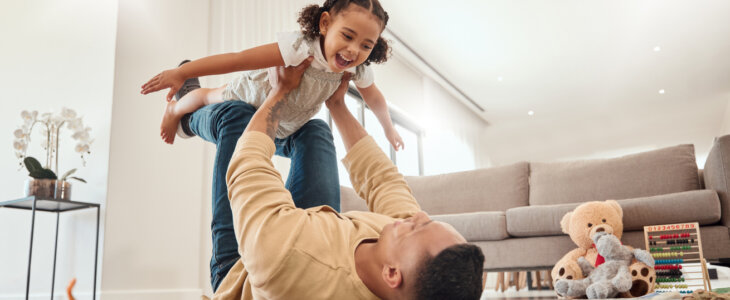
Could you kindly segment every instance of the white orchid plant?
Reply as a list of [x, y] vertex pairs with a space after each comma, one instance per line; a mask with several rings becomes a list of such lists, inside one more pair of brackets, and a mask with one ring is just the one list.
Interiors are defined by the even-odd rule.
[[[76, 111], [64, 107], [59, 114], [47, 113], [39, 115], [37, 111], [22, 111], [21, 116], [23, 120], [23, 125], [13, 132], [15, 139], [13, 143], [15, 154], [19, 161], [20, 168], [22, 168], [24, 162], [32, 178], [39, 178], [56, 179], [56, 175], [58, 171], [58, 157], [59, 135], [61, 130], [64, 126], [68, 129], [73, 131], [71, 136], [76, 142], [75, 151], [80, 154], [84, 167], [86, 163], [86, 156], [90, 154], [90, 146], [94, 140], [90, 138], [90, 132], [91, 128], [85, 127], [81, 117], [77, 117]], [[40, 163], [34, 163], [30, 168], [27, 161], [32, 160], [38, 162], [33, 158], [26, 155], [27, 148], [31, 141], [31, 132], [36, 125], [40, 126], [43, 139], [40, 145], [46, 152], [46, 169], [51, 172], [33, 172], [40, 167]], [[62, 180], [64, 180], [77, 169], [71, 169], [63, 176]], [[80, 181], [85, 182], [83, 179], [76, 177], [69, 177]], [[55, 166], [53, 170], [49, 168]]]

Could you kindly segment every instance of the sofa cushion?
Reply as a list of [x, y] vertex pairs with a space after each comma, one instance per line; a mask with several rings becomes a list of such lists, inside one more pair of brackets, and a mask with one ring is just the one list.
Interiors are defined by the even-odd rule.
[[530, 237], [535, 236], [558, 235], [563, 234], [560, 226], [560, 222], [563, 216], [577, 207], [578, 203], [571, 204], [541, 205], [520, 207], [508, 209], [506, 213], [507, 231], [509, 235], [516, 237]]
[[346, 186], [340, 186], [341, 192], [341, 203], [340, 205], [341, 207], [340, 212], [355, 211], [369, 211], [366, 201], [358, 196], [354, 189]]
[[616, 158], [566, 162], [544, 163], [530, 163], [529, 193], [529, 205], [546, 205], [592, 201], [601, 201], [609, 199], [624, 199], [653, 196], [699, 189], [698, 169], [696, 163], [693, 145], [680, 145]]
[[477, 241], [494, 241], [504, 239], [508, 237], [505, 218], [505, 213], [500, 211], [492, 212], [479, 212], [455, 214], [435, 215], [430, 216], [432, 220], [444, 222], [450, 224], [470, 242]]
[[506, 166], [430, 176], [414, 176], [405, 178], [412, 190], [415, 197], [423, 210], [433, 215], [480, 211], [504, 211], [509, 208], [528, 205], [528, 163], [521, 162]]
[[[720, 219], [720, 204], [717, 192], [710, 190], [697, 190], [649, 197], [620, 200], [616, 201], [621, 205], [623, 211], [624, 231], [643, 230], [643, 226], [653, 225], [697, 222], [701, 225], [707, 225], [717, 223]], [[565, 214], [581, 204], [580, 203], [519, 207], [506, 210], [507, 231], [511, 236], [520, 237], [526, 237], [563, 234], [560, 225], [560, 221]]]
[[624, 231], [643, 230], [643, 226], [654, 225], [697, 222], [701, 225], [708, 225], [717, 223], [721, 217], [720, 203], [717, 192], [710, 190], [699, 190], [651, 197], [630, 199], [618, 201], [624, 211]]

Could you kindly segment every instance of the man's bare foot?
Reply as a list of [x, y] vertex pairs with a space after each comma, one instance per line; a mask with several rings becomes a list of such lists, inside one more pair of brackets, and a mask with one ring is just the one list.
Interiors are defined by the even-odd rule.
[[175, 137], [178, 125], [182, 116], [177, 114], [174, 108], [178, 101], [175, 100], [167, 102], [164, 112], [160, 129], [161, 130], [160, 134], [162, 138], [165, 142], [169, 144], [173, 144]]

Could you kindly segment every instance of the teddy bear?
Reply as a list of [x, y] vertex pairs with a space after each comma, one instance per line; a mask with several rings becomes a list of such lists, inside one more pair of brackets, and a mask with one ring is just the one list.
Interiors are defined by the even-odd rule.
[[[605, 201], [595, 201], [583, 203], [571, 212], [564, 215], [560, 223], [562, 231], [569, 235], [571, 239], [578, 247], [569, 252], [558, 261], [551, 272], [554, 286], [560, 279], [576, 280], [585, 278], [586, 274], [579, 263], [579, 258], [583, 258], [589, 265], [596, 266], [602, 264], [605, 259], [598, 252], [591, 237], [598, 232], [604, 232], [614, 236], [620, 240], [623, 233], [623, 211], [618, 202], [611, 200]], [[632, 278], [632, 285], [629, 291], [620, 293], [619, 297], [638, 297], [652, 292], [654, 288], [656, 275], [653, 268], [642, 262], [634, 260], [628, 267]]]
[[584, 274], [588, 274], [586, 278], [577, 280], [561, 279], [556, 282], [555, 286], [555, 290], [560, 296], [579, 297], [585, 295], [590, 299], [598, 299], [613, 298], [621, 292], [628, 292], [632, 285], [632, 280], [629, 267], [634, 259], [647, 265], [653, 267], [654, 265], [654, 260], [649, 252], [641, 249], [633, 249], [622, 245], [619, 239], [613, 235], [609, 234], [604, 231], [599, 231], [592, 236], [595, 245], [598, 253], [606, 260], [596, 268], [592, 265], [583, 257], [578, 258], [578, 262]]

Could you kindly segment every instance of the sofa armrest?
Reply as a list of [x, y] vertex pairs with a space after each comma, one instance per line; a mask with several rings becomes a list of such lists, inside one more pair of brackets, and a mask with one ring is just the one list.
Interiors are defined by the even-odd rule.
[[721, 205], [721, 222], [725, 227], [730, 227], [730, 141], [730, 134], [716, 138], [710, 151], [704, 167], [703, 175], [704, 179], [704, 185], [706, 189], [715, 190], [718, 194]]

